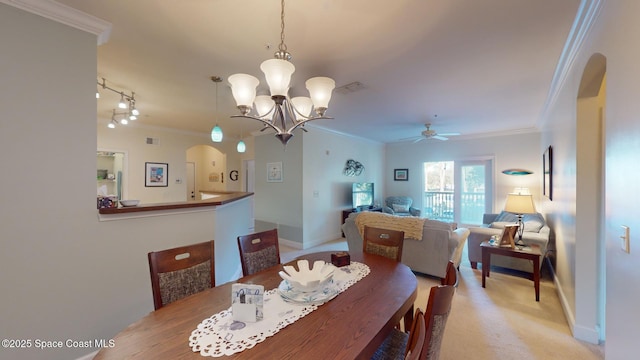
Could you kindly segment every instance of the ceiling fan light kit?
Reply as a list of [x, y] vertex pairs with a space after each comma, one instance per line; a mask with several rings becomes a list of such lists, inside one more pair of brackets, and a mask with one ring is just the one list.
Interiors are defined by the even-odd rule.
[[[241, 114], [231, 117], [241, 117], [259, 121], [266, 126], [262, 129], [270, 128], [275, 131], [275, 135], [285, 146], [293, 135], [293, 131], [300, 127], [302, 130], [306, 131], [303, 126], [309, 121], [333, 118], [325, 116], [335, 83], [333, 79], [326, 77], [315, 77], [307, 80], [305, 84], [310, 97], [301, 97], [289, 98], [288, 92], [292, 75], [295, 71], [295, 66], [290, 62], [291, 56], [284, 42], [284, 0], [281, 0], [281, 41], [273, 59], [265, 60], [260, 67], [264, 74], [272, 96], [261, 95], [256, 97], [256, 91], [259, 81], [256, 77], [246, 74], [235, 74], [230, 76], [228, 80], [231, 85], [233, 97]], [[250, 114], [255, 104], [257, 116]], [[316, 112], [312, 116], [312, 110]]]
[[414, 140], [413, 143], [416, 143], [423, 140], [430, 140], [434, 139], [437, 140], [444, 141], [448, 140], [448, 136], [457, 136], [461, 133], [438, 133], [434, 130], [431, 129], [431, 123], [425, 123], [426, 130], [421, 131], [421, 136], [409, 138], [404, 140]]

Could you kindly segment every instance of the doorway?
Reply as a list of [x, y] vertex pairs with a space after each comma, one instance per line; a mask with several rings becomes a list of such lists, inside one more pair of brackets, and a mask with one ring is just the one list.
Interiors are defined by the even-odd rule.
[[[605, 167], [604, 140], [606, 97], [606, 58], [601, 54], [594, 54], [589, 60], [583, 72], [577, 97], [576, 116], [576, 190], [575, 239], [576, 253], [574, 269], [575, 283], [575, 317], [574, 336], [594, 343], [604, 339], [606, 292], [606, 253], [604, 204], [605, 200]], [[595, 329], [600, 334], [576, 334], [576, 329]]]
[[196, 187], [195, 182], [195, 163], [193, 162], [187, 162], [186, 165], [186, 176], [187, 196], [187, 200], [190, 201], [196, 200], [196, 196], [195, 191]]

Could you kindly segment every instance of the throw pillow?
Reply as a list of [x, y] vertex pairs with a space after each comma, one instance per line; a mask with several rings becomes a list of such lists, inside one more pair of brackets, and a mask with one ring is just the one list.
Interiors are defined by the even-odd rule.
[[518, 221], [518, 219], [517, 215], [506, 211], [502, 211], [496, 218], [493, 222], [510, 222], [514, 223]]
[[392, 207], [394, 211], [395, 212], [409, 212], [409, 205], [393, 204], [392, 203]]
[[523, 216], [524, 230], [526, 232], [533, 232], [538, 233], [542, 228], [545, 224], [545, 221], [541, 214], [537, 213], [535, 214], [526, 214]]
[[505, 229], [503, 228], [507, 225], [513, 225], [518, 222], [500, 221], [496, 221], [492, 223], [491, 223], [489, 227], [491, 228], [500, 229]]

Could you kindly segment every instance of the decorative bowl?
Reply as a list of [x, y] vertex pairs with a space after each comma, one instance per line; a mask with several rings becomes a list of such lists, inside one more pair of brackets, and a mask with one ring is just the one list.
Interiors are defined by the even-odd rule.
[[312, 268], [310, 268], [308, 260], [297, 260], [298, 270], [296, 270], [294, 266], [287, 265], [283, 266], [284, 270], [279, 272], [280, 277], [288, 282], [294, 290], [302, 292], [312, 292], [328, 283], [332, 278], [336, 267], [332, 264], [321, 260], [315, 261]]
[[136, 206], [139, 204], [140, 200], [119, 200], [120, 204], [124, 207], [129, 207]]

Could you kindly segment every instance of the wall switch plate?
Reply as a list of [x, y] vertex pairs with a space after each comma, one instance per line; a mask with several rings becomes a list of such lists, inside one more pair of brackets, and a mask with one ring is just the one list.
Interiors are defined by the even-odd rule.
[[621, 249], [627, 253], [630, 253], [630, 234], [629, 227], [627, 226], [621, 226], [623, 230], [623, 235], [620, 236], [621, 240], [622, 240], [621, 245]]

